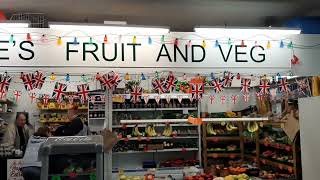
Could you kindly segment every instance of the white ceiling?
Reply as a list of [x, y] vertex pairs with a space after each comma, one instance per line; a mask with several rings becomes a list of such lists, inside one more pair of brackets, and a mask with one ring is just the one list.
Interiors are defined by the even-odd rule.
[[296, 16], [320, 15], [320, 0], [0, 0], [0, 9], [8, 14], [28, 12], [41, 12], [46, 14], [47, 18], [51, 21], [94, 22], [102, 23], [105, 20], [122, 20], [126, 21], [130, 24], [157, 25], [169, 26], [175, 30], [191, 30], [196, 25], [219, 25], [242, 26], [251, 26], [280, 25], [285, 21]]

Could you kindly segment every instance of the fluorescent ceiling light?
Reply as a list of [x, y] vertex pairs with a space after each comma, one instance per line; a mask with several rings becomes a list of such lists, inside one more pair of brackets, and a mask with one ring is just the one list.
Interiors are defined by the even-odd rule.
[[28, 28], [30, 23], [31, 22], [25, 21], [14, 21], [10, 20], [12, 21], [0, 21], [0, 28]]
[[66, 23], [61, 23], [49, 22], [49, 27], [53, 29], [75, 31], [84, 31], [101, 32], [99, 33], [104, 32], [104, 34], [135, 35], [163, 35], [168, 33], [169, 32], [169, 28], [165, 27], [135, 26], [125, 25], [115, 25], [95, 24], [86, 24]]
[[215, 27], [211, 27], [199, 26], [201, 27], [196, 27], [195, 26], [194, 31], [200, 34], [205, 36], [226, 37], [240, 37], [245, 36], [249, 37], [262, 35], [263, 36], [277, 37], [281, 37], [289, 35], [300, 34], [302, 30], [298, 29], [294, 29], [276, 28], [229, 28]]

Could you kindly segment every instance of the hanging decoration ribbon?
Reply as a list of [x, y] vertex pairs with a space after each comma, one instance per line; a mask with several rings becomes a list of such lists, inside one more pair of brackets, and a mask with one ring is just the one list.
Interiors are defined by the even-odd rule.
[[269, 83], [267, 79], [262, 79], [260, 82], [259, 89], [260, 87], [260, 93], [264, 95], [268, 94], [269, 93], [269, 89], [270, 87]]
[[212, 84], [216, 93], [219, 93], [223, 91], [223, 86], [218, 79], [214, 79], [213, 81], [212, 79]]
[[136, 86], [132, 86], [130, 93], [131, 98], [131, 102], [135, 103], [140, 102], [141, 102], [141, 98], [143, 90], [141, 87], [134, 85]]
[[67, 89], [67, 85], [65, 84], [61, 84], [63, 83], [56, 82], [55, 86], [53, 91], [52, 98], [55, 98], [58, 102], [58, 100], [63, 98], [65, 95]]
[[160, 103], [161, 96], [159, 95], [157, 95], [154, 97], [157, 104], [159, 105]]
[[79, 84], [81, 85], [77, 85], [77, 94], [80, 98], [81, 103], [83, 104], [88, 101], [89, 96], [89, 92], [90, 88], [88, 84]]
[[231, 87], [232, 83], [232, 81], [234, 77], [231, 72], [228, 72], [226, 76], [224, 76], [223, 83], [223, 87]]
[[183, 95], [178, 95], [177, 98], [179, 103], [181, 104], [183, 99]]
[[148, 95], [144, 95], [143, 98], [146, 105], [148, 103], [149, 99], [150, 96]]

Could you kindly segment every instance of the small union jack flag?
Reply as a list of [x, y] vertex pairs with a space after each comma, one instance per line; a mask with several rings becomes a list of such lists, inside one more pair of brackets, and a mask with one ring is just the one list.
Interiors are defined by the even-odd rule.
[[133, 86], [131, 89], [130, 96], [131, 94], [131, 102], [135, 103], [140, 102], [141, 102], [141, 98], [143, 89], [141, 87], [137, 86]]
[[232, 83], [232, 81], [234, 77], [230, 71], [229, 73], [228, 71], [227, 76], [224, 77], [223, 82], [223, 86], [226, 87], [230, 87]]
[[191, 87], [191, 91], [193, 99], [198, 100], [202, 98], [202, 94], [204, 93], [204, 83], [190, 83]]
[[109, 77], [109, 74], [104, 74], [99, 80], [102, 86], [103, 86], [107, 89], [111, 90], [113, 87], [112, 79]]
[[215, 101], [215, 96], [214, 95], [210, 95], [209, 97], [211, 105], [212, 103], [213, 105], [214, 99]]
[[0, 92], [2, 92], [6, 93], [8, 91], [10, 84], [10, 83], [12, 79], [12, 77], [3, 75], [1, 75], [0, 78]]
[[18, 102], [21, 96], [21, 91], [14, 90], [14, 95], [16, 102]]
[[112, 82], [111, 80], [113, 88], [114, 89], [115, 89], [121, 81], [121, 78], [119, 74], [115, 73], [114, 74], [112, 78]]
[[36, 98], [36, 94], [34, 93], [30, 93], [29, 95], [31, 102], [32, 104]]
[[225, 104], [226, 100], [226, 96], [224, 95], [220, 97], [221, 104]]
[[289, 92], [290, 91], [288, 87], [288, 85], [287, 78], [283, 77], [285, 78], [280, 79], [278, 86], [280, 86], [280, 91], [283, 92]]
[[0, 100], [5, 100], [6, 99], [7, 91], [3, 91], [5, 90], [1, 91], [0, 92]]
[[249, 94], [243, 94], [243, 98], [246, 103], [250, 102], [249, 101], [249, 97], [250, 98]]
[[269, 93], [269, 90], [270, 86], [268, 80], [264, 79], [262, 80], [261, 81], [259, 87], [261, 89], [260, 92], [261, 94], [265, 95]]
[[69, 104], [73, 104], [75, 96], [74, 98], [74, 95], [69, 95], [67, 96]]
[[234, 105], [235, 104], [236, 104], [238, 97], [238, 95], [233, 95], [232, 94], [231, 99]]
[[168, 75], [168, 76], [165, 83], [165, 87], [168, 92], [169, 90], [169, 92], [174, 90], [176, 86], [177, 81], [178, 82], [176, 78], [175, 77], [172, 72]]
[[152, 85], [155, 90], [158, 91], [159, 94], [165, 93], [166, 91], [164, 87], [164, 82], [162, 80], [158, 79], [154, 79], [152, 82]]
[[241, 92], [244, 94], [248, 94], [250, 90], [251, 79], [250, 81], [250, 79], [242, 78], [241, 83]]
[[55, 98], [57, 101], [63, 98], [65, 95], [67, 89], [67, 85], [65, 84], [61, 84], [63, 83], [56, 82], [55, 86], [53, 91], [52, 98]]
[[45, 75], [44, 77], [44, 73], [39, 71], [36, 71], [34, 75], [33, 84], [33, 88], [36, 89], [41, 89], [45, 81], [46, 77]]
[[26, 90], [29, 91], [33, 90], [34, 89], [33, 82], [34, 75], [30, 73], [31, 74], [23, 74], [22, 79], [23, 82]]
[[309, 86], [307, 82], [306, 81], [306, 77], [305, 79], [299, 80], [296, 79], [296, 82], [298, 86], [298, 90], [300, 94], [301, 93], [305, 95], [305, 92], [304, 92]]
[[43, 104], [46, 105], [48, 104], [49, 99], [49, 95], [43, 95]]
[[223, 86], [218, 79], [214, 79], [213, 81], [212, 79], [212, 84], [216, 93], [219, 93], [223, 91]]
[[259, 101], [262, 101], [263, 99], [263, 94], [260, 92], [256, 92], [256, 96]]
[[81, 85], [77, 85], [78, 96], [79, 96], [82, 103], [83, 105], [87, 100], [88, 102], [89, 94], [88, 96], [89, 92], [90, 89], [88, 84], [79, 84]]

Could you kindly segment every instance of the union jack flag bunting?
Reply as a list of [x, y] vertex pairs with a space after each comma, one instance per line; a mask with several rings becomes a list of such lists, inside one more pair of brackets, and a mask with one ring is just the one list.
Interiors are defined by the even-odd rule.
[[15, 101], [18, 102], [21, 96], [21, 91], [14, 90], [14, 93]]
[[32, 104], [34, 101], [37, 97], [35, 93], [30, 93], [29, 96]]
[[26, 91], [30, 91], [34, 89], [33, 83], [34, 81], [34, 76], [31, 72], [30, 74], [23, 74], [22, 76], [22, 80], [24, 84]]
[[109, 74], [104, 74], [99, 80], [101, 84], [105, 89], [112, 90], [113, 86], [112, 80], [109, 76]]
[[48, 104], [49, 100], [49, 95], [43, 95], [43, 104], [46, 105]]
[[6, 91], [2, 90], [4, 91], [0, 91], [0, 100], [6, 100], [7, 91]]
[[170, 92], [174, 90], [176, 86], [176, 84], [178, 81], [175, 77], [172, 72], [168, 75], [168, 76], [165, 82], [165, 87], [168, 92]]
[[69, 104], [73, 104], [75, 96], [73, 95], [69, 95], [67, 96]]
[[309, 87], [308, 83], [306, 81], [306, 77], [305, 79], [299, 80], [296, 79], [296, 82], [298, 86], [298, 89], [299, 93], [303, 93], [301, 94], [306, 95], [304, 91]]
[[225, 104], [226, 100], [226, 96], [224, 95], [220, 97], [220, 100], [221, 104]]
[[82, 104], [83, 104], [88, 101], [89, 97], [89, 91], [90, 89], [88, 84], [79, 84], [81, 85], [77, 85], [78, 97], [79, 95]]
[[269, 90], [270, 86], [268, 80], [264, 79], [262, 80], [261, 81], [259, 86], [260, 90], [260, 93], [264, 95], [269, 94]]
[[41, 89], [45, 81], [46, 77], [45, 75], [44, 77], [44, 73], [40, 71], [36, 71], [34, 75], [33, 84], [33, 88], [36, 89]]
[[214, 95], [210, 95], [209, 97], [210, 101], [210, 104], [214, 104], [213, 103], [215, 99], [215, 96]]
[[241, 83], [241, 92], [244, 94], [248, 94], [250, 90], [251, 79], [250, 81], [250, 79], [242, 78]]
[[226, 87], [230, 87], [232, 83], [232, 81], [234, 77], [231, 72], [228, 72], [226, 76], [224, 77], [223, 82], [223, 86]]
[[67, 89], [67, 85], [65, 84], [61, 84], [63, 83], [56, 82], [55, 86], [53, 91], [52, 98], [56, 99], [56, 101], [61, 100], [65, 95]]
[[7, 93], [8, 90], [12, 79], [12, 77], [3, 75], [1, 75], [0, 78], [0, 92], [2, 93], [4, 93], [2, 92]]
[[212, 84], [216, 93], [219, 93], [223, 91], [223, 83], [222, 85], [218, 79], [213, 79], [212, 82]]
[[113, 89], [115, 89], [121, 81], [122, 80], [119, 74], [115, 73], [114, 74], [112, 78], [112, 81]]
[[250, 98], [249, 94], [243, 94], [243, 98], [244, 102], [248, 103], [249, 102], [249, 98]]
[[166, 91], [164, 86], [164, 82], [162, 80], [158, 79], [154, 79], [152, 82], [153, 89], [157, 91], [158, 91], [159, 94], [165, 93]]
[[143, 89], [141, 87], [137, 86], [133, 86], [131, 89], [130, 93], [131, 97], [131, 102], [135, 103], [140, 102], [141, 102], [141, 98]]
[[191, 87], [191, 91], [193, 99], [198, 100], [200, 100], [202, 97], [203, 92], [204, 94], [204, 83], [190, 83]]
[[238, 95], [232, 95], [231, 98], [231, 102], [232, 100], [233, 104], [236, 104], [238, 97]]
[[283, 92], [287, 92], [288, 93], [290, 91], [288, 87], [288, 83], [287, 78], [283, 77], [285, 78], [280, 79], [279, 83], [278, 84], [279, 88], [280, 86], [280, 91]]

